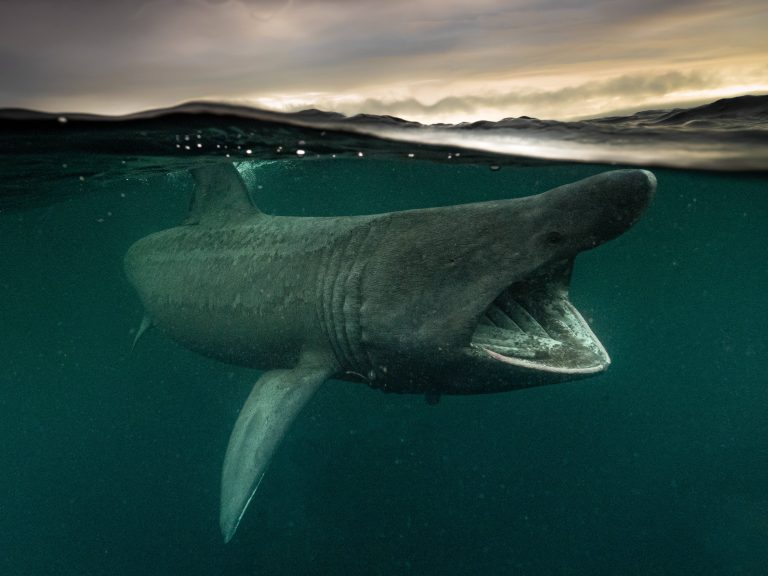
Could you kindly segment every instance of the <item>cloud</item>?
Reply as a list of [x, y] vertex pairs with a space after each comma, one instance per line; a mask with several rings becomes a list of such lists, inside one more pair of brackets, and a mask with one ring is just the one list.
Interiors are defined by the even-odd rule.
[[734, 72], [750, 61], [762, 61], [768, 50], [768, 15], [759, 0], [727, 4], [714, 0], [682, 0], [678, 2], [618, 0], [386, 0], [155, 0], [140, 2], [133, 0], [0, 0], [0, 106], [21, 105], [60, 110], [66, 108], [102, 112], [123, 112], [204, 97], [219, 99], [274, 99], [284, 95], [323, 93], [327, 105], [365, 103], [370, 112], [468, 113], [493, 107], [533, 115], [536, 104], [564, 102], [569, 98], [592, 98], [596, 104], [600, 89], [607, 95], [628, 95], [632, 89], [649, 96], [706, 81], [708, 72], [726, 63]]
[[[728, 87], [728, 81], [714, 71], [695, 71], [683, 72], [674, 70], [660, 73], [645, 72], [595, 81], [587, 81], [574, 85], [548, 90], [524, 88], [501, 92], [492, 92], [469, 89], [466, 94], [447, 96], [426, 102], [412, 96], [401, 98], [351, 97], [343, 98], [326, 94], [310, 94], [280, 108], [291, 111], [312, 107], [335, 110], [351, 115], [363, 112], [395, 116], [427, 122], [488, 119], [492, 120], [523, 115], [562, 119], [590, 117], [615, 111], [630, 112], [655, 106], [668, 107], [676, 103], [707, 101], [706, 92]], [[754, 76], [759, 79], [764, 78], [768, 68], [754, 70]], [[273, 101], [255, 101], [257, 105], [268, 106], [280, 101], [279, 97]], [[764, 83], [763, 89], [768, 91], [768, 83]]]

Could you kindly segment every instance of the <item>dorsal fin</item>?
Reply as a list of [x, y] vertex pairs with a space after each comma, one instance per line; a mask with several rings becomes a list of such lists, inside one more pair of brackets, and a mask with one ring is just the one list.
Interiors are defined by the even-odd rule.
[[195, 183], [195, 187], [185, 224], [198, 224], [206, 226], [221, 226], [229, 224], [234, 224], [261, 213], [251, 200], [246, 187], [238, 171], [232, 163], [207, 165], [190, 171]]

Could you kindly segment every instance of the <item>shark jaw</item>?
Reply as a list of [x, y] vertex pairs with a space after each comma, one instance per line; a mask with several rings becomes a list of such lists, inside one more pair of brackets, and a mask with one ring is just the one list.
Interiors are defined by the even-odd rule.
[[585, 320], [568, 298], [568, 292], [572, 260], [534, 274], [530, 277], [512, 284], [504, 289], [483, 312], [471, 337], [470, 347], [495, 361], [531, 371], [568, 375], [587, 375], [604, 371], [611, 362], [608, 354]]

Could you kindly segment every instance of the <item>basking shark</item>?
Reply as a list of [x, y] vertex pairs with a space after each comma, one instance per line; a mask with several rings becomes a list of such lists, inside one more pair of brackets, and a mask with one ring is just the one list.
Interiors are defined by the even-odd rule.
[[266, 370], [255, 384], [236, 421], [225, 456], [222, 475], [220, 525], [225, 541], [231, 540], [274, 451], [291, 422], [321, 384], [329, 378], [358, 381], [383, 391], [424, 394], [432, 404], [443, 394], [477, 394], [519, 389], [589, 376], [604, 371], [610, 362], [607, 352], [567, 296], [575, 256], [623, 233], [642, 215], [657, 185], [652, 173], [642, 170], [613, 170], [530, 197], [353, 217], [287, 217], [266, 215], [255, 207], [235, 166], [220, 163], [192, 170], [195, 188], [189, 216], [183, 225], [140, 238], [126, 253], [125, 269], [147, 312], [139, 334], [151, 324], [188, 349], [224, 362]]

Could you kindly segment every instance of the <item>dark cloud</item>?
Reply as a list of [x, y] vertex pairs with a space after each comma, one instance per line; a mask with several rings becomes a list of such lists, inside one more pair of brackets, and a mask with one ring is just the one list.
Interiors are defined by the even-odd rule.
[[[682, 86], [702, 86], [691, 70], [717, 66], [725, 57], [758, 60], [768, 52], [768, 19], [763, 0], [746, 0], [728, 5], [718, 0], [645, 1], [623, 0], [384, 0], [99, 0], [0, 0], [0, 105], [22, 105], [56, 109], [109, 104], [123, 109], [166, 104], [202, 97], [231, 98], [315, 92], [377, 95], [366, 102], [371, 112], [388, 110], [465, 111], [492, 105], [525, 105], [530, 94], [554, 102], [567, 97], [583, 97], [601, 90], [617, 94], [661, 94]], [[417, 93], [384, 97], [390, 88], [429, 83], [434, 93], [428, 100]], [[523, 93], [511, 90], [496, 96], [498, 81], [525, 80], [532, 86]], [[472, 82], [481, 95], [451, 92], [458, 84]], [[543, 78], [563, 77], [556, 88], [545, 90], [536, 84]], [[590, 77], [598, 73], [616, 80], [574, 81], [575, 76]], [[651, 76], [627, 71], [655, 68], [667, 72]]]

